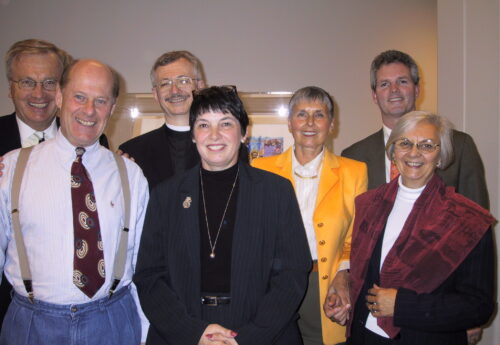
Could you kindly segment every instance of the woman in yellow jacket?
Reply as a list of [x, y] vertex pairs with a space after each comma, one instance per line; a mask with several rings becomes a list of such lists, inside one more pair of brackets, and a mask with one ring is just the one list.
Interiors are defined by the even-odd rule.
[[299, 311], [299, 325], [305, 345], [334, 345], [345, 341], [345, 328], [329, 320], [323, 312], [322, 307], [330, 284], [338, 272], [349, 268], [350, 245], [354, 214], [354, 198], [367, 190], [367, 171], [364, 163], [335, 155], [326, 149], [325, 143], [334, 126], [333, 117], [333, 102], [329, 94], [321, 88], [312, 86], [300, 89], [294, 93], [289, 104], [288, 127], [294, 138], [294, 145], [281, 155], [256, 159], [252, 163], [255, 167], [275, 173], [290, 180], [294, 186], [306, 231], [310, 249], [314, 262], [312, 271], [309, 278], [309, 287]]

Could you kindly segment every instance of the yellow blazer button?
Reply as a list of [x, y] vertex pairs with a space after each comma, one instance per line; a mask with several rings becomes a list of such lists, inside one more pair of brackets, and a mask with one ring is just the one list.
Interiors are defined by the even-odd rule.
[[322, 276], [323, 281], [324, 280], [328, 279], [328, 275], [323, 275], [325, 276]]
[[320, 240], [319, 243], [319, 245], [325, 245], [326, 242], [324, 240]]
[[319, 227], [323, 227], [324, 225], [325, 224], [321, 222], [316, 225]]
[[326, 262], [327, 260], [327, 258], [326, 257], [322, 257], [321, 260], [321, 262]]

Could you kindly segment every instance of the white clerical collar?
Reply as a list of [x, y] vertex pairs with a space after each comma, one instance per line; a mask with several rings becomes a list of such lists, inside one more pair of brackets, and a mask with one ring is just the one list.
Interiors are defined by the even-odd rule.
[[22, 121], [16, 114], [16, 120], [18, 125], [21, 143], [25, 142], [26, 140], [36, 132], [40, 132], [43, 133], [43, 137], [46, 139], [50, 139], [55, 137], [57, 132], [57, 127], [56, 120], [55, 116], [52, 122], [47, 129], [46, 129], [42, 131], [38, 131], [32, 128]]
[[177, 132], [186, 132], [190, 130], [190, 126], [188, 125], [181, 126], [173, 125], [166, 123], [164, 124], [170, 129]]

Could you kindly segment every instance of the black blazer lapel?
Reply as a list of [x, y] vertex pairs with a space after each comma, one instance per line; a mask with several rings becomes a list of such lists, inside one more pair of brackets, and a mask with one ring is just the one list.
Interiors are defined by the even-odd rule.
[[252, 262], [252, 255], [258, 255], [255, 244], [261, 242], [259, 239], [262, 234], [257, 233], [262, 230], [259, 225], [260, 217], [265, 216], [261, 210], [266, 205], [258, 185], [259, 181], [259, 177], [252, 173], [252, 168], [246, 163], [239, 162], [240, 173], [238, 198], [236, 218], [232, 244], [231, 285], [231, 294], [234, 302], [233, 306], [234, 310], [241, 310], [245, 307], [239, 304], [245, 301], [245, 297], [253, 293], [246, 291], [253, 288], [247, 285], [248, 280], [247, 276], [249, 266], [248, 262]]
[[176, 201], [179, 205], [173, 208], [179, 210], [179, 216], [171, 215], [175, 218], [178, 218], [178, 222], [174, 225], [178, 226], [178, 231], [182, 232], [187, 248], [190, 266], [195, 270], [189, 273], [199, 282], [200, 272], [200, 244], [199, 221], [199, 165], [195, 168], [191, 169], [186, 172], [184, 177], [180, 183], [178, 198]]

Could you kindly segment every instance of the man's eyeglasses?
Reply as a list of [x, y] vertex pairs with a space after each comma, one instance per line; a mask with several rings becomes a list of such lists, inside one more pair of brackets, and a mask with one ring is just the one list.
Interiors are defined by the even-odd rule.
[[174, 83], [176, 87], [184, 90], [188, 90], [195, 87], [194, 86], [195, 82], [199, 80], [200, 79], [197, 79], [185, 76], [181, 76], [174, 79], [163, 79], [158, 83], [157, 83], [156, 87], [163, 91], [167, 91], [171, 89]]
[[48, 79], [41, 81], [36, 81], [32, 79], [28, 78], [24, 78], [26, 79], [15, 80], [11, 80], [11, 82], [17, 83], [17, 84], [20, 89], [28, 90], [32, 90], [36, 88], [37, 84], [41, 84], [43, 88], [47, 91], [52, 91], [56, 90], [56, 89], [58, 82], [56, 79]]
[[430, 139], [415, 143], [406, 138], [400, 138], [394, 142], [394, 147], [396, 151], [403, 152], [407, 152], [412, 150], [415, 145], [416, 145], [418, 151], [422, 153], [431, 153], [437, 150], [440, 146], [440, 144], [435, 144]]

